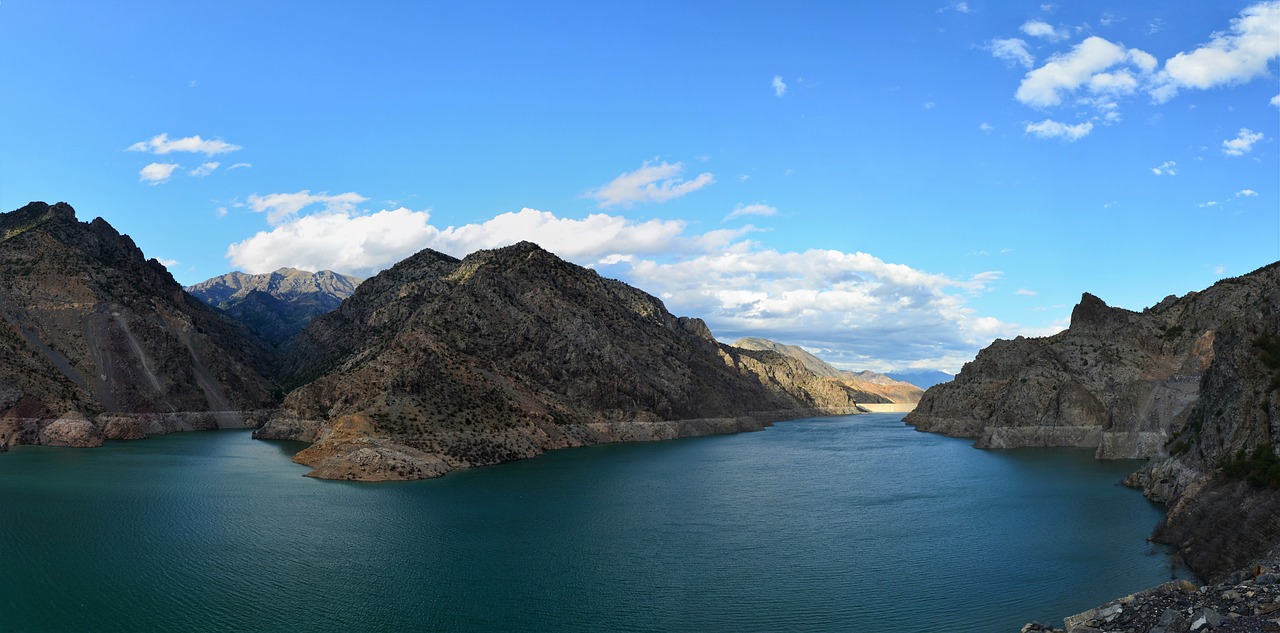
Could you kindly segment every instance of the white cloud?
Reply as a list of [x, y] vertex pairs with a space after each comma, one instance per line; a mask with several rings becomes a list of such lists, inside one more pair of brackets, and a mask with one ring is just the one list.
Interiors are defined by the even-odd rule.
[[215, 211], [215, 216], [218, 218], [224, 218], [228, 213], [227, 209], [223, 206], [224, 207], [218, 207]]
[[210, 174], [220, 166], [220, 162], [205, 162], [198, 167], [190, 171], [189, 175], [197, 177], [204, 177]]
[[984, 122], [979, 125], [979, 129], [983, 132], [988, 134], [996, 128], [988, 123]]
[[1269, 104], [1273, 106], [1280, 107], [1280, 94], [1276, 95], [1269, 100]]
[[1252, 5], [1242, 10], [1239, 18], [1233, 19], [1227, 31], [1212, 33], [1210, 42], [1190, 52], [1181, 52], [1166, 61], [1159, 85], [1152, 89], [1152, 95], [1158, 103], [1173, 98], [1179, 88], [1206, 89], [1221, 85], [1244, 83], [1267, 73], [1268, 62], [1280, 56], [1280, 1], [1273, 0]]
[[937, 9], [937, 13], [941, 13], [949, 10], [964, 14], [968, 14], [972, 11], [967, 2], [962, 1]]
[[1219, 202], [1215, 201], [1207, 201], [1198, 205], [1198, 207], [1203, 208], [1217, 206]]
[[1241, 128], [1237, 138], [1222, 141], [1222, 149], [1223, 153], [1233, 156], [1240, 156], [1251, 151], [1253, 144], [1265, 137], [1261, 132], [1254, 132], [1246, 128]]
[[670, 164], [665, 162], [655, 165], [646, 160], [639, 169], [631, 172], [625, 172], [604, 186], [587, 192], [586, 197], [598, 199], [600, 208], [619, 206], [629, 208], [636, 203], [654, 202], [661, 203], [688, 194], [714, 182], [714, 175], [706, 171], [692, 180], [686, 181], [679, 177], [684, 165], [680, 162]]
[[1051, 41], [1057, 41], [1068, 38], [1070, 34], [1066, 29], [1056, 29], [1048, 23], [1038, 20], [1033, 19], [1024, 23], [1019, 29], [1028, 36], [1047, 39]]
[[1062, 138], [1068, 141], [1073, 142], [1089, 134], [1093, 130], [1093, 125], [1090, 121], [1074, 125], [1069, 125], [1049, 119], [1037, 123], [1028, 123], [1026, 127], [1026, 133], [1032, 134], [1039, 138]]
[[1256, 191], [1249, 189], [1243, 189], [1235, 194], [1236, 197], [1254, 197], [1258, 195]]
[[1027, 73], [1015, 94], [1017, 100], [1027, 105], [1038, 107], [1056, 106], [1062, 102], [1063, 94], [1071, 92], [1083, 85], [1095, 75], [1129, 59], [1130, 55], [1123, 47], [1096, 36], [1091, 36], [1075, 46], [1067, 53], [1053, 56], [1042, 66]]
[[172, 268], [181, 263], [177, 260], [173, 259], [158, 259], [156, 260], [167, 268]]
[[1015, 291], [1015, 295], [1026, 296], [1036, 296], [1038, 293], [1035, 291], [1023, 288], [1024, 289], [1019, 289]]
[[311, 194], [309, 190], [303, 190], [296, 193], [276, 193], [263, 196], [253, 194], [248, 197], [248, 207], [255, 212], [267, 213], [268, 223], [274, 226], [291, 218], [307, 207], [317, 204], [324, 205], [324, 212], [350, 212], [359, 204], [368, 199], [354, 192], [350, 192], [331, 196], [326, 193]]
[[987, 49], [993, 56], [1012, 65], [1016, 64], [1028, 68], [1034, 67], [1035, 59], [1028, 49], [1027, 44], [1024, 40], [1016, 38], [1009, 38], [1005, 39], [994, 39], [988, 44]]
[[1151, 168], [1152, 173], [1157, 176], [1164, 175], [1168, 175], [1173, 176], [1177, 174], [1177, 166], [1175, 161], [1166, 161], [1158, 167]]
[[243, 148], [218, 139], [204, 140], [199, 135], [173, 140], [169, 140], [166, 133], [162, 133], [148, 140], [135, 143], [127, 148], [130, 151], [150, 152], [156, 154], [167, 154], [173, 152], [182, 152], [203, 153], [207, 155], [213, 155], [235, 151]]
[[249, 163], [245, 162], [239, 162], [241, 163], [236, 163], [228, 167], [226, 171], [229, 171], [242, 168], [250, 168], [253, 166]]
[[1222, 265], [1216, 265], [1213, 270], [1214, 274], [1219, 276], [1223, 275], [1226, 271], [1226, 267]]
[[750, 205], [739, 205], [725, 218], [726, 220], [746, 215], [767, 216], [772, 216], [777, 214], [778, 210], [774, 207], [764, 204], [752, 204]]
[[966, 305], [968, 297], [988, 290], [1001, 274], [987, 271], [962, 280], [885, 262], [869, 254], [822, 250], [787, 252], [764, 249], [743, 237], [752, 227], [690, 234], [686, 223], [675, 220], [639, 222], [603, 213], [573, 219], [531, 209], [502, 214], [483, 222], [443, 228], [432, 225], [430, 213], [402, 208], [369, 213], [335, 209], [297, 217], [228, 247], [227, 256], [235, 267], [250, 272], [264, 272], [287, 266], [316, 270], [325, 268], [367, 277], [425, 247], [459, 256], [528, 239], [578, 264], [591, 266], [663, 298], [673, 313], [702, 317], [723, 341], [751, 334], [832, 351], [829, 359], [854, 366], [880, 370], [911, 364], [955, 371], [995, 337], [1033, 332], [977, 313]]
[[165, 164], [157, 163], [150, 163], [139, 171], [140, 177], [140, 182], [147, 182], [148, 184], [155, 185], [167, 182], [171, 177], [173, 173], [181, 165], [174, 163], [169, 163]]
[[775, 75], [772, 80], [771, 84], [776, 96], [780, 98], [786, 94], [788, 87], [780, 75]]

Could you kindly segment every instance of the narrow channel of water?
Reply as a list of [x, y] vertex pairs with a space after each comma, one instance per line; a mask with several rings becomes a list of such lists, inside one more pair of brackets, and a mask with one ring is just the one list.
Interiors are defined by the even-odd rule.
[[84, 450], [20, 447], [0, 457], [0, 631], [293, 630], [821, 631], [1012, 632], [1030, 619], [1055, 620], [1172, 577], [1166, 550], [1144, 541], [1162, 515], [1159, 508], [1117, 482], [1141, 462], [1097, 462], [1085, 451], [1059, 449], [975, 450], [962, 440], [915, 432], [901, 423], [901, 413], [789, 421], [757, 433], [557, 451], [539, 458], [420, 482], [361, 484], [311, 480], [289, 458], [301, 444], [253, 441], [246, 432], [186, 433]]

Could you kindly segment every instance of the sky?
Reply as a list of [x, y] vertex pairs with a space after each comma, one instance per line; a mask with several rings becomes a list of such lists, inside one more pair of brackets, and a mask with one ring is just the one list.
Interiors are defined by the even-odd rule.
[[1049, 335], [1064, 328], [1083, 291], [1134, 311], [1280, 260], [1280, 1], [890, 2], [213, 2], [0, 0], [0, 211], [36, 200], [69, 202], [84, 222], [100, 215], [188, 285], [233, 270], [260, 273], [288, 266], [368, 277], [425, 247], [456, 256], [526, 240], [660, 297], [674, 314], [703, 318], [721, 341], [754, 335], [804, 347], [842, 368], [887, 371], [935, 369], [953, 373], [995, 338]]

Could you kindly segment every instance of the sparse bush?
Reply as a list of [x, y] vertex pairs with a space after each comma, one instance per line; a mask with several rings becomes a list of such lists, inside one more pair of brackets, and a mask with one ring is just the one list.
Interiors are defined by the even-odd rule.
[[1246, 480], [1252, 487], [1280, 489], [1280, 458], [1275, 455], [1271, 445], [1265, 444], [1256, 447], [1251, 453], [1247, 454], [1241, 448], [1233, 458], [1227, 461], [1223, 466], [1223, 471], [1228, 477]]

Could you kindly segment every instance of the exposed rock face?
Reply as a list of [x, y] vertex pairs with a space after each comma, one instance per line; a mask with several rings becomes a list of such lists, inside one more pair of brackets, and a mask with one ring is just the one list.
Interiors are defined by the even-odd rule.
[[981, 352], [952, 382], [931, 387], [906, 421], [921, 430], [977, 438], [976, 446], [995, 448], [1026, 446], [1080, 446], [1094, 448], [1099, 458], [1151, 457], [1150, 463], [1128, 481], [1142, 486], [1149, 497], [1168, 503], [1168, 521], [1156, 536], [1178, 546], [1187, 563], [1203, 578], [1219, 577], [1280, 541], [1280, 490], [1250, 486], [1224, 476], [1220, 468], [1241, 451], [1280, 444], [1280, 381], [1258, 341], [1280, 335], [1280, 264], [1274, 264], [1244, 276], [1221, 281], [1205, 291], [1167, 299], [1140, 313], [1112, 308], [1088, 293], [1074, 310], [1070, 329], [1048, 338], [997, 341]]
[[186, 288], [189, 293], [243, 323], [258, 336], [276, 345], [280, 345], [298, 333], [315, 317], [333, 310], [346, 298], [350, 296], [362, 280], [330, 271], [311, 272], [290, 268], [282, 268], [273, 272], [264, 274], [248, 274], [238, 271], [210, 279]]
[[[19, 443], [83, 446], [191, 427], [254, 426], [261, 421], [243, 413], [272, 407], [272, 386], [260, 373], [267, 363], [266, 349], [255, 343], [244, 329], [187, 295], [157, 260], [146, 260], [136, 246], [99, 217], [90, 223], [78, 222], [70, 205], [35, 203], [0, 216], [0, 450]], [[145, 425], [131, 416], [145, 416]]]
[[855, 412], [857, 395], [840, 383], [813, 375], [797, 362], [775, 353], [741, 350], [717, 344], [701, 320], [672, 317], [657, 298], [569, 263], [528, 242], [501, 249], [474, 253], [462, 261], [427, 249], [370, 279], [334, 312], [318, 317], [289, 346], [285, 371], [296, 388], [287, 396], [282, 411], [255, 435], [314, 442], [295, 459], [316, 468], [314, 476], [353, 479], [408, 479], [435, 476], [453, 469], [530, 457], [553, 448], [757, 429], [776, 419], [823, 413]]
[[736, 341], [732, 346], [743, 349], [766, 351], [773, 351], [799, 361], [803, 367], [818, 376], [840, 381], [858, 394], [859, 404], [891, 404], [914, 405], [918, 402], [923, 393], [922, 389], [910, 383], [899, 381], [884, 375], [869, 371], [855, 372], [837, 369], [798, 346], [782, 344], [762, 338], [748, 337]]

